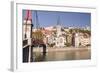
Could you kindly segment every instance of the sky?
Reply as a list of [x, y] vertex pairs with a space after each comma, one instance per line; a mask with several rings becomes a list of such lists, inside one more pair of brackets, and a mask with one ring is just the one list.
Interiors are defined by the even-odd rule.
[[[57, 24], [58, 23], [64, 27], [82, 27], [91, 26], [91, 13], [87, 13], [77, 12], [65, 12], [51, 11], [38, 11], [32, 10], [32, 22], [35, 28], [36, 22], [36, 11], [37, 13], [39, 26], [42, 27], [56, 26]], [[22, 18], [24, 19], [26, 11], [27, 10], [23, 10], [23, 14]]]

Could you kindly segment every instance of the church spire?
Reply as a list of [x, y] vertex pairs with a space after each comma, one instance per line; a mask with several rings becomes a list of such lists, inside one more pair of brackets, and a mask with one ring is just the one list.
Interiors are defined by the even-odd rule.
[[58, 16], [57, 21], [57, 25], [61, 25], [60, 18], [60, 16]]
[[26, 34], [30, 32], [32, 32], [27, 30], [30, 29], [32, 30], [32, 11], [30, 10], [26, 10], [25, 13], [24, 20], [25, 32], [25, 38], [30, 37], [30, 34]]
[[32, 20], [32, 14], [31, 10], [27, 10], [25, 15], [26, 15], [24, 19], [27, 20]]
[[38, 15], [37, 11], [35, 11], [36, 22], [35, 20], [36, 24], [36, 29], [38, 30], [40, 28]]

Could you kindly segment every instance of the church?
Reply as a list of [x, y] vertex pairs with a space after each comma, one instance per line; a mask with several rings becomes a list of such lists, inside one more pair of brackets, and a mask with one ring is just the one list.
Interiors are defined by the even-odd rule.
[[62, 29], [61, 25], [57, 25], [56, 28], [56, 35], [55, 39], [56, 37], [55, 46], [58, 47], [64, 47], [66, 42], [66, 37], [64, 31], [60, 30]]
[[[54, 47], [64, 47], [66, 42], [66, 34], [63, 30], [62, 32], [62, 26], [59, 22], [58, 20], [57, 26], [56, 24], [55, 28], [50, 29], [52, 30], [50, 34], [46, 35], [47, 41], [47, 43], [52, 44], [54, 44]], [[55, 33], [53, 31], [54, 29]], [[48, 33], [49, 33], [49, 32], [48, 31]]]

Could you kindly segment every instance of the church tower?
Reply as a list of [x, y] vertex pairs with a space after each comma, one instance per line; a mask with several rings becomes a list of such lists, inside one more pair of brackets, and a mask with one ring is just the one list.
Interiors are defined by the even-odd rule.
[[62, 35], [63, 33], [61, 29], [62, 29], [62, 26], [60, 22], [60, 17], [58, 17], [56, 28], [56, 33], [57, 31], [56, 35], [56, 39], [55, 43], [56, 47], [64, 47], [65, 45], [64, 46], [65, 41], [65, 37]]
[[58, 38], [61, 34], [61, 27], [62, 29], [60, 22], [60, 17], [58, 17], [56, 28], [57, 32], [57, 36]]
[[25, 16], [23, 22], [23, 26], [22, 24], [23, 28], [23, 62], [31, 62], [32, 60], [32, 49], [33, 51], [32, 44], [32, 12], [33, 11], [29, 10], [24, 11], [26, 12], [24, 16]]
[[29, 40], [32, 38], [32, 11], [31, 10], [27, 10], [24, 18], [23, 25], [23, 39], [27, 39], [28, 40], [28, 44], [30, 44]]

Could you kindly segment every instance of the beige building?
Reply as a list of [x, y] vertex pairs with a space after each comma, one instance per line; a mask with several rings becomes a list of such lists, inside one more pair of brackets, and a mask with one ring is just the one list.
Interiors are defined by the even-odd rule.
[[[62, 27], [59, 25], [57, 25], [56, 28], [54, 28], [50, 29], [52, 28], [48, 29], [47, 28], [43, 30], [42, 31], [45, 36], [43, 40], [45, 40], [47, 44], [56, 44], [53, 46], [58, 47], [64, 47], [66, 42], [66, 36], [64, 34], [66, 33], [61, 30]], [[48, 26], [48, 28], [49, 28], [49, 27]], [[56, 30], [55, 31], [55, 29], [56, 29]]]
[[72, 33], [71, 35], [70, 33], [66, 35], [66, 39], [67, 45], [68, 43], [71, 47], [72, 43]]
[[84, 46], [92, 45], [91, 44], [91, 36], [90, 38], [89, 34], [83, 33], [76, 33], [75, 36], [75, 47]]

